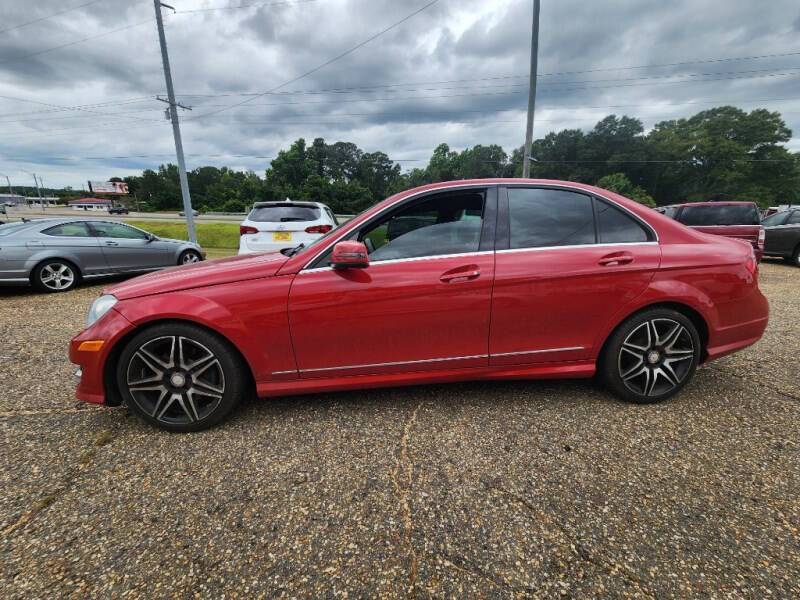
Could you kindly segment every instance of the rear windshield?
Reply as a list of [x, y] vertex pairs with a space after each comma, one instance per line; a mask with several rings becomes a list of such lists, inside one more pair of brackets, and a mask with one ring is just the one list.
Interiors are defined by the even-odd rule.
[[319, 208], [307, 206], [295, 205], [277, 205], [275, 206], [269, 206], [257, 207], [252, 210], [248, 218], [249, 220], [259, 222], [284, 222], [307, 221], [315, 221], [320, 218], [321, 212]]
[[685, 206], [680, 215], [679, 220], [684, 224], [690, 226], [739, 225], [758, 225], [760, 221], [756, 205], [699, 205], [697, 206]]

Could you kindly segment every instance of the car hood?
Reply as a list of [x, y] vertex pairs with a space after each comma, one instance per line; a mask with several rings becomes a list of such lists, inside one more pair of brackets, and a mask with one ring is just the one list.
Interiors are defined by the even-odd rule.
[[232, 282], [273, 276], [288, 259], [277, 251], [236, 256], [169, 268], [161, 271], [137, 277], [107, 288], [104, 293], [112, 294], [120, 300], [213, 285], [218, 285]]
[[186, 244], [191, 243], [186, 240], [181, 240], [170, 238], [159, 237], [158, 236], [157, 241], [178, 244]]

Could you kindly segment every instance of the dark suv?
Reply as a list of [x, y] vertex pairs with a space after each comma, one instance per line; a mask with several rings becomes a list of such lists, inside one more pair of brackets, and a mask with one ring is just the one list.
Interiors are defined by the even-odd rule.
[[762, 220], [766, 235], [764, 254], [768, 256], [778, 256], [800, 267], [800, 208], [775, 213]]
[[756, 258], [760, 262], [764, 252], [764, 245], [765, 233], [760, 221], [760, 215], [757, 205], [752, 202], [741, 202], [702, 202], [678, 204], [660, 207], [656, 210], [690, 227], [707, 233], [746, 240], [753, 246]]
[[109, 207], [108, 212], [110, 214], [126, 214], [130, 213], [128, 208], [124, 206], [119, 206], [115, 207], [111, 206], [113, 207]]

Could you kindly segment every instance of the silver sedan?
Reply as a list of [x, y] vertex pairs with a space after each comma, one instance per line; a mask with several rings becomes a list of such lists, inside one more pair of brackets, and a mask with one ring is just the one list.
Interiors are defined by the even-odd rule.
[[31, 285], [44, 292], [62, 292], [71, 289], [81, 280], [123, 273], [140, 273], [203, 260], [204, 254], [199, 245], [186, 241], [161, 238], [140, 229], [119, 222], [70, 218], [53, 218], [0, 225], [0, 285]]

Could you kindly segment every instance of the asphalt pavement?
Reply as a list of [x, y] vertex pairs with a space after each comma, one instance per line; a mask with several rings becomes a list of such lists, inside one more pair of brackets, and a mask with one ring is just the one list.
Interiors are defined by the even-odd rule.
[[771, 302], [771, 321], [764, 339], [755, 347], [700, 368], [693, 382], [677, 397], [661, 405], [637, 406], [622, 403], [588, 381], [486, 382], [335, 393], [247, 402], [228, 422], [210, 431], [186, 435], [168, 434], [142, 423], [123, 408], [98, 408], [75, 401], [66, 341], [84, 325], [87, 309], [103, 285], [86, 286], [63, 295], [39, 295], [27, 290], [0, 290], [0, 371], [4, 392], [0, 398], [0, 452], [4, 462], [0, 489], [0, 597], [366, 597], [677, 597], [800, 598], [800, 384], [796, 364], [800, 351], [800, 270], [774, 261], [761, 266], [761, 285]]

